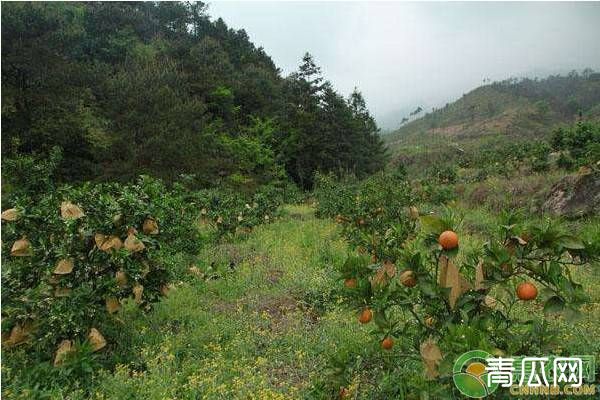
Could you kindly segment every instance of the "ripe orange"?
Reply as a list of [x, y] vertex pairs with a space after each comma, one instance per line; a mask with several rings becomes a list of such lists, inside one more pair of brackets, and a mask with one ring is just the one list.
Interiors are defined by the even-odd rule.
[[357, 282], [356, 278], [346, 278], [344, 281], [344, 283], [345, 287], [350, 288], [356, 288], [357, 286]]
[[363, 324], [367, 324], [368, 323], [372, 320], [373, 314], [372, 310], [368, 309], [370, 308], [365, 308], [361, 313], [359, 318], [359, 322]]
[[451, 231], [445, 231], [440, 234], [440, 235], [438, 239], [439, 244], [441, 245], [444, 250], [450, 250], [456, 248], [458, 245], [458, 236], [455, 232]]
[[525, 301], [532, 300], [536, 298], [538, 293], [537, 289], [535, 285], [529, 282], [523, 282], [517, 286], [516, 292], [518, 298]]
[[413, 271], [409, 270], [407, 270], [402, 273], [399, 278], [401, 284], [407, 287], [414, 287], [416, 284], [416, 277]]
[[381, 342], [381, 347], [386, 350], [391, 350], [394, 345], [394, 341], [393, 338], [388, 336]]

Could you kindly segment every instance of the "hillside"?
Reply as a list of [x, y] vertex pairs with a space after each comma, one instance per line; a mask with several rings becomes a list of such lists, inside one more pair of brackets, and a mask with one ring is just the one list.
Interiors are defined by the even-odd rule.
[[269, 55], [253, 44], [245, 31], [230, 29], [222, 19], [211, 20], [206, 4], [174, 2], [30, 3], [2, 3], [2, 158], [33, 154], [48, 156], [57, 148], [61, 153], [60, 177], [63, 182], [96, 181], [131, 181], [141, 174], [148, 174], [172, 183], [183, 174], [194, 177], [195, 187], [206, 187], [225, 184], [252, 190], [255, 186], [278, 179], [290, 178], [304, 188], [310, 187], [314, 172], [348, 170], [363, 176], [384, 166], [383, 144], [361, 94], [356, 91], [348, 98], [342, 97], [322, 75], [320, 69], [308, 53], [302, 59], [298, 71], [284, 77]]
[[485, 85], [475, 89], [453, 103], [449, 104], [405, 125], [385, 138], [391, 145], [397, 142], [406, 143], [415, 137], [429, 134], [449, 136], [458, 141], [487, 135], [502, 134], [513, 136], [538, 136], [546, 134], [558, 123], [568, 123], [576, 119], [580, 111], [586, 116], [594, 118], [600, 116], [600, 74], [586, 70], [582, 74], [574, 73], [567, 76], [553, 76], [540, 80], [525, 79], [521, 80], [508, 80]]
[[600, 74], [585, 69], [581, 74], [574, 72], [566, 76], [552, 76], [540, 80], [525, 79], [519, 80], [511, 79], [482, 86], [464, 95], [458, 100], [407, 124], [385, 137], [395, 162], [400, 162], [405, 165], [428, 166], [434, 163], [459, 156], [465, 152], [476, 153], [483, 148], [488, 149], [512, 143], [526, 142], [530, 143], [548, 138], [558, 125], [571, 123], [579, 118], [580, 112], [584, 119], [600, 119]]

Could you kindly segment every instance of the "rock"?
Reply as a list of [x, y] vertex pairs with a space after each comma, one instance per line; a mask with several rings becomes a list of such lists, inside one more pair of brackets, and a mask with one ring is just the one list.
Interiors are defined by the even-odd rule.
[[578, 173], [566, 176], [559, 181], [551, 188], [550, 193], [543, 206], [543, 210], [552, 214], [570, 217], [576, 217], [600, 213], [600, 169], [582, 168]]

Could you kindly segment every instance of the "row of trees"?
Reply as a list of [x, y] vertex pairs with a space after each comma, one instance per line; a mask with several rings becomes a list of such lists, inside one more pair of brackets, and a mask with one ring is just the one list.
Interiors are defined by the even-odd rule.
[[[580, 113], [585, 113], [589, 111], [600, 102], [600, 74], [587, 67], [580, 73], [574, 70], [566, 75], [552, 75], [542, 79], [531, 79], [527, 78], [519, 79], [514, 78], [492, 84], [493, 88], [515, 95], [525, 97], [537, 102], [538, 112], [552, 110], [561, 116], [571, 118]], [[539, 110], [541, 105], [545, 110]]]
[[61, 147], [65, 156], [61, 169], [62, 179], [68, 181], [93, 179], [110, 180], [128, 180], [144, 172], [170, 181], [182, 173], [194, 173], [199, 186], [208, 186], [218, 181], [259, 184], [288, 175], [304, 187], [311, 187], [314, 171], [351, 171], [358, 175], [365, 175], [383, 166], [385, 155], [376, 124], [367, 109], [363, 98], [357, 90], [346, 100], [321, 75], [311, 56], [306, 54], [298, 71], [285, 78], [262, 48], [256, 48], [243, 30], [230, 30], [221, 19], [211, 22], [205, 3], [155, 2], [100, 3], [2, 3], [2, 157], [20, 153], [45, 155], [55, 146]]

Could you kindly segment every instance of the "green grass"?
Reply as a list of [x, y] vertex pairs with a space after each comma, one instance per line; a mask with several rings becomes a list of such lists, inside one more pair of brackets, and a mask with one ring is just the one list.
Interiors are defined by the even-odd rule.
[[[344, 380], [359, 399], [418, 398], [418, 390], [432, 386], [423, 379], [420, 360], [404, 360], [398, 349], [384, 355], [366, 327], [357, 324], [355, 312], [341, 304], [339, 293], [342, 287], [334, 268], [344, 261], [347, 249], [332, 221], [315, 219], [309, 206], [287, 206], [281, 219], [271, 224], [259, 226], [242, 239], [208, 248], [196, 258], [208, 264], [225, 265], [218, 278], [206, 281], [194, 278], [177, 284], [175, 289], [149, 313], [143, 314], [131, 303], [118, 314], [121, 324], [116, 343], [110, 343], [110, 350], [121, 358], [116, 368], [98, 372], [91, 382], [80, 388], [91, 389], [91, 398], [102, 399], [270, 399], [331, 398], [339, 386], [329, 378], [333, 357], [346, 369]], [[552, 317], [553, 326], [561, 330], [556, 354], [599, 354], [600, 284], [598, 268], [595, 264], [595, 270], [573, 270], [588, 289], [592, 302], [585, 306], [582, 318], [574, 323]], [[18, 353], [11, 355], [11, 367], [3, 366], [3, 397], [8, 398], [72, 398], [90, 398], [84, 391], [71, 388], [66, 392], [60, 386], [40, 391], [16, 369]], [[482, 233], [497, 225], [497, 217], [483, 208], [475, 210], [464, 208], [465, 220], [460, 253], [481, 245], [485, 238]], [[583, 225], [586, 235], [595, 235], [600, 229], [599, 220], [588, 220]], [[541, 313], [541, 302], [522, 308], [522, 313]]]
[[[315, 219], [309, 207], [288, 207], [286, 219], [256, 228], [246, 241], [208, 249], [198, 258], [218, 261], [230, 257], [238, 262], [233, 269], [219, 279], [180, 284], [147, 315], [137, 312], [134, 307], [127, 308], [122, 316], [123, 328], [121, 343], [115, 351], [128, 354], [133, 361], [119, 365], [114, 372], [102, 372], [95, 381], [95, 398], [196, 399], [281, 399], [298, 398], [309, 392], [326, 367], [327, 358], [323, 354], [332, 354], [341, 346], [356, 346], [369, 341], [365, 330], [355, 323], [354, 313], [339, 306], [333, 288], [340, 286], [333, 268], [345, 258], [345, 247], [332, 223]], [[4, 395], [10, 398], [12, 393], [5, 391]]]

